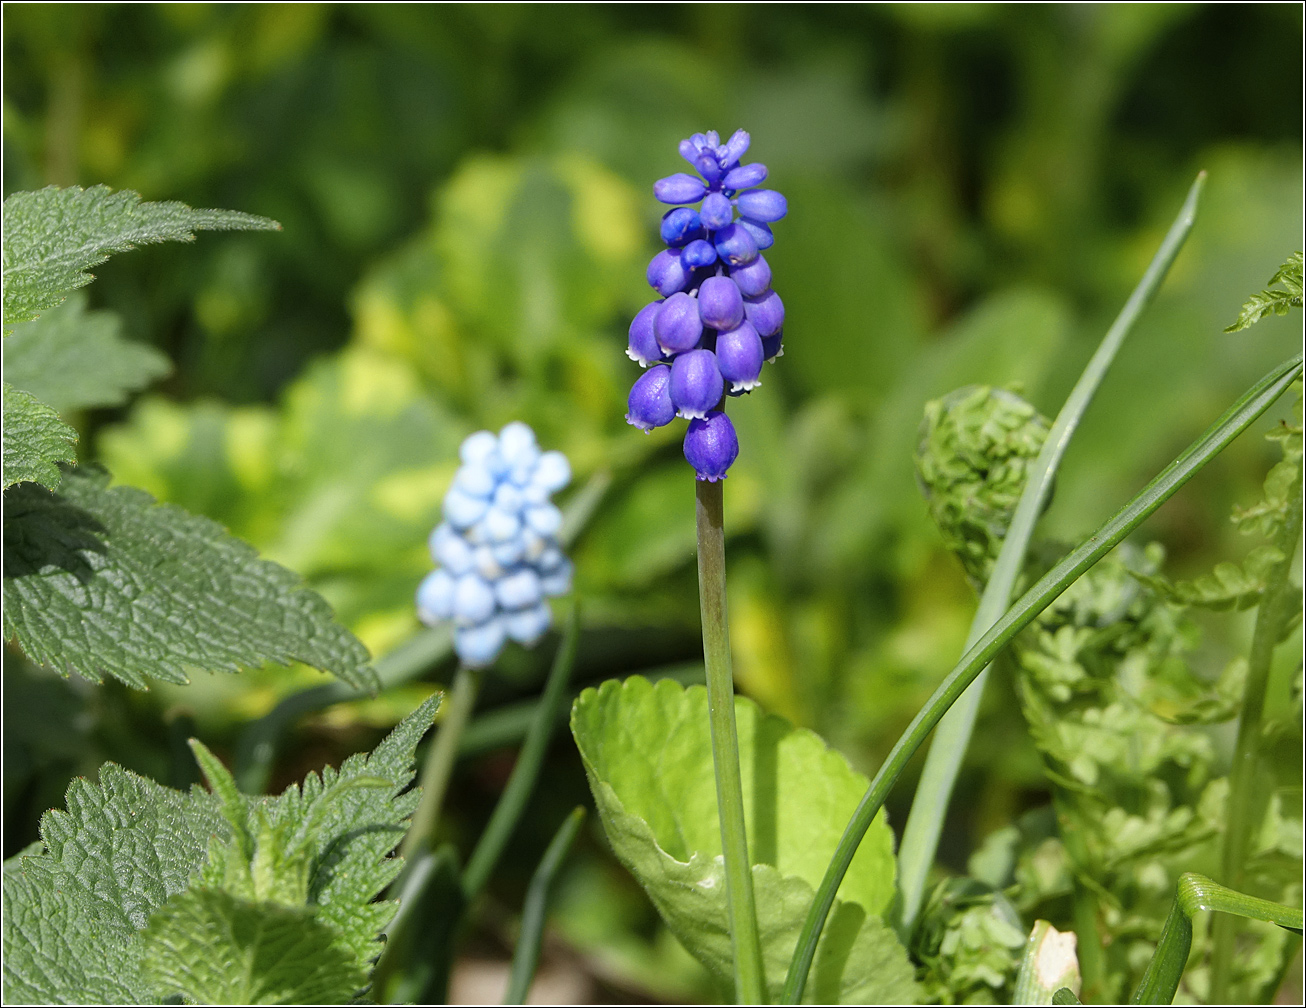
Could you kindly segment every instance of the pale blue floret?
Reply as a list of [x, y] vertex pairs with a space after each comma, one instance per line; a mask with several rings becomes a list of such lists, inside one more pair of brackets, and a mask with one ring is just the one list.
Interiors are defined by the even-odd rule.
[[485, 498], [472, 496], [463, 492], [456, 487], [452, 487], [446, 495], [444, 502], [444, 516], [455, 529], [465, 529], [477, 522], [484, 516], [489, 506], [488, 502]]
[[540, 576], [529, 567], [524, 567], [496, 581], [495, 592], [498, 602], [504, 609], [513, 610], [536, 605], [541, 601], [542, 593]]
[[563, 519], [560, 510], [552, 504], [544, 504], [530, 507], [525, 511], [524, 516], [526, 523], [538, 534], [545, 537], [556, 536], [561, 528]]
[[481, 527], [487, 540], [492, 543], [502, 543], [515, 537], [520, 533], [522, 525], [521, 518], [515, 513], [501, 509], [497, 505], [488, 509]]
[[570, 591], [571, 567], [555, 539], [562, 526], [562, 514], [548, 499], [571, 480], [570, 464], [560, 451], [541, 452], [530, 427], [514, 421], [497, 434], [481, 430], [466, 439], [460, 449], [460, 467], [444, 500], [445, 520], [430, 534], [429, 549], [440, 568], [425, 578], [418, 589], [418, 614], [425, 624], [454, 621], [454, 647], [463, 663], [473, 667], [491, 664], [508, 637], [523, 644], [533, 644], [553, 623], [546, 597]]
[[492, 663], [505, 643], [508, 629], [502, 617], [496, 617], [476, 626], [456, 627], [454, 633], [454, 646], [461, 660], [470, 667], [483, 667]]
[[453, 615], [454, 579], [446, 569], [439, 568], [429, 574], [420, 584], [417, 595], [417, 602], [420, 616], [425, 623], [433, 623], [451, 619]]
[[471, 625], [481, 623], [493, 615], [495, 608], [495, 595], [486, 580], [473, 571], [458, 577], [453, 594], [453, 619], [461, 625]]
[[452, 574], [456, 576], [464, 573], [471, 569], [474, 563], [472, 547], [445, 522], [435, 528], [430, 538], [430, 548], [433, 559]]
[[519, 643], [529, 646], [535, 643], [551, 625], [552, 615], [547, 603], [542, 602], [535, 606], [525, 609], [507, 613], [502, 618], [506, 626], [508, 636]]
[[570, 482], [571, 472], [568, 460], [562, 452], [554, 450], [541, 454], [532, 481], [532, 486], [539, 487], [550, 493], [560, 490]]
[[561, 564], [551, 572], [543, 574], [540, 578], [540, 587], [544, 594], [551, 596], [567, 594], [571, 589], [573, 566], [570, 560], [563, 558]]

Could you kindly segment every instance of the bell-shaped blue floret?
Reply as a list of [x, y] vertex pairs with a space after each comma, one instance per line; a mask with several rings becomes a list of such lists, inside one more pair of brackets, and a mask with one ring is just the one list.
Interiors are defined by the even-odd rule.
[[633, 384], [628, 401], [628, 411], [625, 418], [627, 422], [646, 432], [671, 422], [677, 412], [670, 396], [669, 385], [671, 370], [667, 365], [660, 364], [649, 369]]
[[470, 625], [480, 623], [488, 619], [495, 611], [495, 598], [494, 593], [487, 581], [475, 572], [470, 572], [458, 578], [453, 595], [452, 610], [453, 618], [461, 625]]
[[660, 234], [663, 241], [669, 246], [675, 247], [683, 245], [694, 237], [702, 226], [698, 212], [688, 207], [678, 207], [669, 211], [663, 216], [660, 228]]
[[629, 328], [629, 339], [627, 355], [642, 367], [646, 367], [655, 362], [663, 360], [666, 355], [658, 344], [654, 329], [655, 318], [664, 300], [657, 300], [647, 305], [637, 313]]
[[750, 135], [745, 131], [740, 129], [733, 134], [724, 146], [724, 152], [720, 158], [720, 162], [723, 168], [730, 169], [735, 166], [747, 151], [750, 144]]
[[551, 503], [529, 507], [523, 515], [526, 524], [539, 535], [547, 537], [556, 536], [561, 529], [563, 518], [561, 511]]
[[495, 595], [500, 606], [507, 610], [519, 609], [538, 604], [542, 596], [540, 577], [535, 571], [527, 566], [504, 575], [495, 585]]
[[735, 201], [741, 216], [757, 222], [772, 222], [783, 218], [787, 212], [787, 202], [784, 196], [777, 191], [765, 189], [755, 189], [739, 193]]
[[783, 331], [781, 330], [762, 339], [764, 360], [769, 361], [783, 355], [783, 347], [782, 343]]
[[517, 514], [510, 511], [503, 510], [496, 506], [490, 508], [486, 513], [481, 527], [488, 542], [493, 543], [500, 543], [515, 537], [521, 532], [521, 519]]
[[767, 178], [767, 167], [759, 163], [752, 163], [747, 165], [734, 168], [726, 174], [723, 185], [725, 189], [738, 190], [750, 188], [758, 185]]
[[671, 400], [680, 416], [690, 418], [702, 417], [719, 403], [723, 392], [723, 380], [717, 366], [715, 354], [709, 350], [704, 349], [690, 351], [677, 356], [671, 366], [669, 389]]
[[726, 226], [714, 235], [714, 248], [720, 259], [732, 268], [752, 262], [757, 258], [759, 246], [752, 233], [744, 226], [744, 222], [736, 222]]
[[682, 260], [686, 266], [695, 269], [710, 266], [718, 260], [717, 252], [713, 245], [706, 240], [696, 239], [685, 246], [681, 254]]
[[683, 263], [677, 250], [668, 249], [659, 253], [651, 260], [646, 273], [647, 282], [665, 298], [684, 289], [691, 277], [692, 270]]
[[552, 613], [547, 603], [541, 602], [533, 606], [505, 614], [502, 618], [510, 638], [526, 646], [534, 645], [549, 628], [552, 622]]
[[498, 439], [491, 431], [483, 430], [475, 433], [466, 438], [460, 448], [460, 458], [465, 465], [474, 466], [479, 466], [484, 464], [488, 456], [497, 450], [498, 444]]
[[496, 559], [494, 545], [486, 543], [475, 547], [473, 554], [473, 573], [481, 577], [487, 584], [491, 584], [503, 574], [504, 570], [503, 565]]
[[492, 500], [495, 509], [511, 513], [520, 512], [524, 502], [521, 490], [510, 481], [500, 482], [495, 489]]
[[474, 669], [491, 665], [506, 642], [507, 632], [504, 619], [500, 616], [474, 626], [459, 626], [454, 629], [454, 649], [463, 664]]
[[494, 492], [496, 484], [495, 478], [491, 472], [483, 466], [478, 464], [460, 466], [455, 476], [453, 486], [470, 496], [481, 498], [487, 498]]
[[573, 568], [572, 562], [563, 556], [559, 562], [550, 569], [541, 573], [540, 580], [541, 589], [545, 595], [553, 597], [564, 595], [571, 591]]
[[718, 334], [716, 349], [717, 364], [723, 378], [731, 383], [730, 392], [736, 394], [749, 391], [760, 384], [759, 378], [764, 360], [762, 340], [750, 322], [744, 320], [736, 329]]
[[763, 257], [759, 255], [752, 262], [732, 267], [728, 273], [745, 297], [758, 297], [769, 292], [772, 274], [769, 265]]
[[766, 224], [748, 220], [739, 220], [735, 224], [751, 236], [759, 251], [764, 251], [774, 245], [774, 237], [772, 231]]
[[783, 326], [784, 318], [784, 309], [782, 301], [773, 290], [760, 297], [744, 299], [744, 314], [763, 338], [778, 332]]
[[514, 566], [523, 560], [525, 556], [525, 545], [520, 535], [504, 542], [492, 544], [490, 550], [496, 564], [501, 568], [506, 570]]
[[740, 290], [731, 278], [722, 276], [707, 278], [701, 285], [698, 300], [699, 317], [704, 327], [720, 330], [728, 330], [737, 327], [744, 318], [744, 304]]
[[713, 230], [725, 227], [733, 220], [734, 208], [728, 198], [720, 192], [714, 192], [708, 194], [703, 200], [699, 213], [703, 226]]
[[697, 299], [688, 294], [679, 293], [669, 296], [661, 306], [655, 318], [655, 333], [659, 346], [669, 354], [679, 353], [695, 348], [702, 338], [703, 328]]
[[454, 611], [454, 596], [456, 582], [447, 570], [439, 568], [427, 575], [420, 584], [416, 596], [419, 619], [424, 623], [432, 626], [452, 618]]
[[473, 567], [473, 550], [464, 537], [460, 536], [448, 523], [440, 523], [432, 533], [428, 541], [433, 560], [455, 576], [463, 574]]
[[725, 477], [728, 469], [738, 456], [739, 448], [737, 436], [732, 423], [726, 415], [719, 411], [712, 411], [705, 418], [692, 420], [688, 427], [683, 445], [685, 458], [695, 470], [698, 479], [713, 482]]
[[656, 181], [653, 188], [654, 196], [658, 201], [669, 204], [685, 204], [699, 201], [703, 196], [707, 188], [702, 180], [686, 173], [678, 173]]
[[514, 421], [504, 426], [499, 435], [499, 453], [509, 469], [528, 461], [532, 462], [539, 456], [539, 451], [534, 433], [528, 425], [519, 421]]
[[446, 520], [456, 529], [465, 529], [477, 522], [484, 516], [489, 506], [488, 500], [483, 497], [475, 497], [463, 492], [456, 487], [451, 487], [445, 497], [443, 510]]
[[532, 485], [543, 489], [549, 493], [556, 492], [567, 486], [571, 479], [571, 471], [568, 459], [561, 451], [554, 450], [542, 453], [532, 480]]

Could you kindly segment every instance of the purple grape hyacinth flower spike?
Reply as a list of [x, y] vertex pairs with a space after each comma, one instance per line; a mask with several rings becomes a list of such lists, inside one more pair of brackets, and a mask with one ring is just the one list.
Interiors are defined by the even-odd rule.
[[[787, 214], [787, 201], [779, 191], [760, 187], [769, 177], [765, 164], [740, 162], [750, 144], [749, 134], [739, 129], [723, 144], [717, 132], [697, 133], [679, 143], [679, 153], [697, 174], [677, 172], [655, 182], [652, 193], [659, 202], [673, 206], [663, 216], [659, 234], [667, 247], [650, 261], [646, 279], [660, 296], [640, 311], [630, 326], [629, 356], [647, 370], [636, 382], [630, 393], [627, 421], [646, 432], [669, 423], [677, 414], [691, 420], [684, 441], [685, 456], [701, 481], [722, 480], [740, 451], [734, 426], [721, 408], [726, 395], [745, 395], [758, 385], [763, 364], [781, 355], [785, 306], [771, 287], [772, 269], [760, 253], [775, 244], [771, 225]], [[455, 500], [457, 519], [481, 522], [474, 501]]]

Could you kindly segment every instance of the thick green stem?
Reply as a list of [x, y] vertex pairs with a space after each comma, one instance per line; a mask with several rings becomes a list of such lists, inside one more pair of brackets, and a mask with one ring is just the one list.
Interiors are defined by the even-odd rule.
[[470, 716], [479, 687], [480, 671], [460, 666], [456, 674], [451, 695], [437, 734], [428, 751], [419, 782], [422, 789], [419, 804], [400, 848], [400, 855], [410, 861], [418, 850], [431, 849], [431, 840], [458, 753], [462, 732]]
[[[1048, 498], [1057, 469], [1070, 440], [1125, 337], [1157, 292], [1193, 225], [1206, 173], [1201, 171], [1148, 268], [1100, 344], [1061, 409], [1032, 467], [975, 615], [963, 651], [969, 650], [1007, 609], [1036, 522]], [[899, 882], [902, 895], [902, 932], [910, 935], [923, 900], [927, 875], [935, 857], [947, 806], [977, 718], [988, 669], [984, 670], [938, 724], [913, 801], [900, 847]]]
[[[1274, 652], [1281, 640], [1298, 604], [1299, 590], [1292, 584], [1291, 573], [1302, 530], [1302, 475], [1299, 470], [1288, 500], [1285, 521], [1272, 541], [1282, 558], [1269, 570], [1253, 633], [1244, 698], [1231, 769], [1222, 865], [1223, 883], [1233, 889], [1242, 888], [1252, 837], [1263, 821], [1268, 798], [1260, 752], [1265, 701]], [[1227, 914], [1215, 920], [1212, 999], [1214, 1004], [1228, 1000], [1237, 920]]]
[[744, 1004], [765, 1004], [765, 986], [746, 833], [727, 623], [722, 481], [697, 480], [696, 490], [699, 584], [710, 725], [727, 889], [737, 1000]]

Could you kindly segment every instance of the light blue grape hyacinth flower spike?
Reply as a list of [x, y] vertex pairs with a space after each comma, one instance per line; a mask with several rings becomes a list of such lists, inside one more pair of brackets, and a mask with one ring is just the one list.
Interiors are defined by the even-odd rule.
[[568, 484], [572, 475], [566, 455], [558, 451], [542, 452], [529, 425], [513, 421], [497, 435], [483, 430], [469, 436], [460, 447], [461, 464], [444, 500], [443, 519], [428, 539], [432, 557], [439, 566], [419, 586], [416, 599], [420, 619], [429, 626], [452, 620], [454, 627], [454, 648], [463, 664], [473, 668], [491, 665], [508, 639], [530, 646], [552, 625], [552, 614], [546, 598], [569, 593], [573, 569], [558, 540], [563, 516], [549, 498]]

